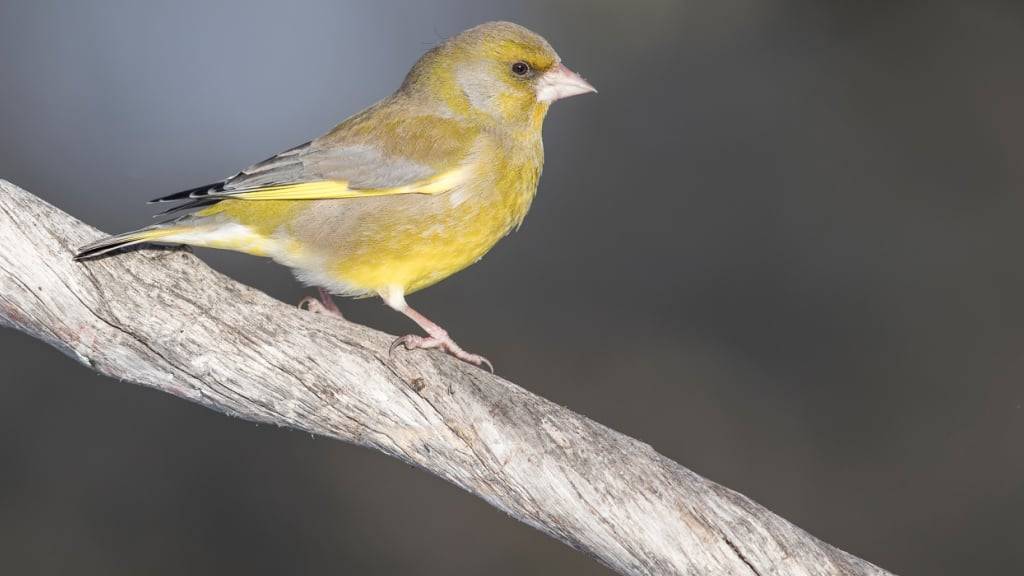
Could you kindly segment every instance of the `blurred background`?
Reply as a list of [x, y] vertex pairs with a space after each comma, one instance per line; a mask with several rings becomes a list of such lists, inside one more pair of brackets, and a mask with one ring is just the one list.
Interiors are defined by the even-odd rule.
[[[545, 127], [547, 163], [537, 200], [524, 226], [476, 266], [410, 299], [468, 348], [492, 358], [502, 376], [647, 443], [706, 477], [740, 491], [836, 546], [902, 575], [1024, 573], [1024, 389], [1024, 161], [1024, 5], [1018, 2], [845, 2], [762, 0], [351, 3], [178, 0], [174, 2], [0, 0], [0, 175], [105, 231], [121, 231], [150, 222], [146, 199], [213, 181], [316, 135], [396, 88], [417, 56], [441, 39], [485, 20], [511, 19], [546, 35], [567, 62], [602, 92], [556, 104]], [[102, 378], [23, 334], [0, 332], [0, 572], [12, 574], [607, 574], [606, 569], [438, 479], [368, 450], [227, 418], [165, 395]], [[283, 268], [253, 257], [199, 250], [209, 264], [288, 303], [309, 293]], [[349, 318], [396, 334], [414, 327], [376, 301], [341, 302]]]

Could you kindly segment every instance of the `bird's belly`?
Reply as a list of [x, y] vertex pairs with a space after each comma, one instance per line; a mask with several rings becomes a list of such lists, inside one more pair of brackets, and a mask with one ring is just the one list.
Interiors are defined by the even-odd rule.
[[467, 267], [482, 258], [510, 229], [509, 219], [499, 214], [485, 214], [473, 218], [445, 217], [431, 218], [416, 222], [397, 223], [376, 227], [373, 233], [357, 236], [355, 241], [346, 244], [342, 252], [330, 262], [328, 274], [351, 291], [362, 291], [376, 293], [393, 288], [399, 288], [408, 293], [427, 287]]

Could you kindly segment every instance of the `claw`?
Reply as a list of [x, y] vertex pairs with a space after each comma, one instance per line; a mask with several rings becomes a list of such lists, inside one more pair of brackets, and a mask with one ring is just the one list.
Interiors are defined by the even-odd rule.
[[403, 344], [403, 338], [399, 337], [394, 340], [389, 347], [388, 351], [388, 355], [389, 359], [391, 359], [396, 348]]
[[395, 348], [399, 346], [406, 346], [406, 349], [413, 349], [417, 346], [410, 346], [410, 340], [418, 336], [410, 334], [396, 337], [387, 351], [387, 357], [390, 358], [394, 355]]
[[488, 359], [482, 356], [478, 356], [480, 363], [475, 365], [480, 366], [485, 363], [487, 368], [491, 374], [495, 374], [494, 366]]

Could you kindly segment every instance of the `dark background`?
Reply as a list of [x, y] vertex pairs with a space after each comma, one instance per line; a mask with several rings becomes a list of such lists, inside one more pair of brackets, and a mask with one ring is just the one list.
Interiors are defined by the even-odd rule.
[[[829, 542], [903, 575], [1023, 573], [1024, 527], [1024, 353], [1024, 229], [1024, 5], [1018, 2], [842, 2], [748, 1], [352, 3], [328, 2], [52, 2], [3, 0], [0, 4], [0, 175], [103, 230], [120, 231], [149, 222], [148, 198], [212, 181], [313, 136], [393, 90], [418, 55], [440, 39], [488, 19], [513, 19], [545, 35], [602, 93], [557, 103], [546, 126], [547, 167], [527, 224], [477, 265], [410, 300], [445, 325], [465, 347], [490, 357], [504, 377], [645, 442], [699, 473], [742, 492]], [[27, 336], [5, 331], [0, 337], [0, 572], [13, 574], [604, 574], [606, 569], [421, 471], [363, 449], [230, 419], [176, 399], [98, 376]], [[199, 251], [212, 266], [290, 303], [309, 292], [273, 263], [239, 255]], [[342, 302], [350, 318], [398, 334], [414, 326], [376, 301]]]

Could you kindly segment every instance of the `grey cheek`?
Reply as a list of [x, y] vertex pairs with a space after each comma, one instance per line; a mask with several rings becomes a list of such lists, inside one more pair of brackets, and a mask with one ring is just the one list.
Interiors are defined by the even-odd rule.
[[486, 71], [476, 67], [472, 67], [457, 73], [456, 79], [462, 92], [473, 107], [483, 111], [494, 112], [495, 110], [492, 82], [487, 76]]

